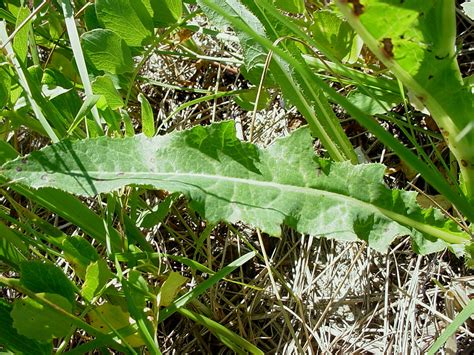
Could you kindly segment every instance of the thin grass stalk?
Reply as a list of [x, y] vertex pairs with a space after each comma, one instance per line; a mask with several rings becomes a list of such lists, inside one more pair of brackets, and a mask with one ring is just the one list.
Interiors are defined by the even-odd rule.
[[5, 21], [1, 20], [0, 23], [0, 38], [9, 58], [17, 73], [19, 78], [20, 84], [25, 92], [30, 103], [33, 111], [36, 117], [37, 117], [46, 133], [54, 144], [60, 141], [53, 129], [44, 115], [40, 107], [33, 97], [33, 94], [26, 77], [22, 67], [15, 54], [12, 46], [8, 38]]
[[[65, 20], [67, 30], [71, 46], [77, 66], [81, 80], [83, 84], [86, 99], [93, 96], [93, 91], [83, 53], [75, 21], [73, 9], [69, 0], [61, 0], [61, 4]], [[100, 116], [97, 107], [94, 105], [91, 110], [94, 119], [101, 133], [103, 133]], [[87, 119], [86, 122], [86, 129], [88, 133], [87, 124]]]

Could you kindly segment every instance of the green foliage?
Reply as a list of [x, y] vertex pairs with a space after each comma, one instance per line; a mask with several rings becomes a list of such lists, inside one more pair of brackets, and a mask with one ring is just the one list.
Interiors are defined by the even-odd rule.
[[285, 11], [287, 11], [293, 13], [303, 13], [305, 10], [305, 4], [304, 0], [275, 0], [273, 1], [275, 5], [275, 6]]
[[[72, 325], [71, 321], [55, 311], [28, 297], [16, 300], [13, 305], [13, 308], [10, 314], [13, 320], [13, 325], [20, 334], [34, 340], [42, 342], [48, 342], [53, 338], [66, 336], [71, 329]], [[71, 303], [65, 298], [58, 294], [52, 293], [39, 293], [38, 295], [53, 303], [59, 307], [69, 312], [72, 311]]]
[[133, 71], [133, 61], [130, 49], [122, 38], [113, 31], [106, 29], [95, 29], [82, 35], [82, 44], [85, 54], [96, 69], [106, 71], [113, 74], [120, 74]]
[[26, 157], [5, 163], [1, 174], [34, 188], [55, 187], [77, 195], [90, 196], [111, 191], [129, 184], [145, 185], [174, 192], [183, 192], [191, 199], [193, 207], [213, 223], [223, 220], [231, 222], [244, 221], [272, 235], [280, 235], [280, 224], [284, 223], [301, 232], [347, 240], [363, 239], [376, 250], [386, 250], [395, 236], [407, 234], [414, 236], [415, 248], [422, 253], [436, 251], [446, 246], [437, 237], [449, 243], [462, 244], [469, 241], [469, 237], [460, 232], [437, 211], [422, 211], [415, 202], [416, 193], [386, 189], [383, 183], [384, 166], [376, 164], [353, 166], [348, 163], [324, 163], [325, 169], [315, 158], [311, 146], [311, 137], [306, 129], [299, 130], [289, 137], [278, 141], [266, 151], [236, 139], [233, 123], [227, 122], [150, 139], [143, 136], [121, 139], [100, 138], [92, 140], [61, 143], [47, 147]]
[[[52, 339], [64, 338], [58, 350], [63, 353], [75, 328], [81, 328], [94, 339], [72, 350], [81, 354], [107, 347], [118, 353], [134, 353], [133, 346], [152, 353], [161, 352], [155, 338], [159, 324], [176, 312], [211, 331], [224, 344], [236, 352], [262, 353], [258, 348], [209, 317], [189, 309], [187, 305], [256, 255], [251, 251], [216, 272], [192, 258], [158, 253], [141, 231], [162, 223], [182, 193], [188, 198], [193, 216], [196, 212], [209, 221], [201, 235], [196, 234], [197, 254], [217, 221], [244, 222], [277, 237], [283, 224], [303, 233], [350, 241], [359, 240], [380, 251], [386, 251], [396, 237], [410, 235], [415, 252], [424, 254], [448, 248], [458, 255], [464, 254], [467, 267], [474, 267], [474, 244], [468, 231], [474, 218], [474, 140], [472, 80], [463, 78], [456, 61], [454, 3], [450, 0], [405, 1], [387, 0], [335, 1], [339, 8], [301, 0], [193, 0], [98, 0], [91, 2], [58, 1], [33, 3], [45, 7], [20, 28], [31, 10], [18, 0], [0, 4], [0, 43], [0, 183], [7, 206], [0, 208], [0, 261], [2, 269], [21, 273], [19, 280], [0, 276], [0, 283], [24, 295], [10, 304], [0, 300], [0, 345], [10, 352], [43, 354], [52, 352]], [[169, 86], [205, 95], [187, 101], [170, 114], [167, 121], [184, 109], [207, 101], [230, 97], [246, 111], [265, 109], [281, 91], [286, 104], [294, 105], [309, 124], [265, 149], [238, 140], [232, 121], [160, 136], [151, 105], [142, 91], [141, 68], [155, 51], [164, 55], [184, 55], [208, 61], [187, 31], [218, 37], [231, 26], [243, 50], [241, 73], [249, 82], [249, 90], [215, 91]], [[438, 209], [419, 207], [414, 192], [386, 188], [384, 181], [385, 165], [358, 163], [356, 154], [333, 109], [334, 102], [356, 120], [455, 205], [464, 216], [448, 219]], [[409, 101], [428, 107], [457, 162], [460, 173], [436, 152], [448, 178], [441, 173], [413, 136], [406, 135], [417, 154], [387, 131], [371, 116], [384, 114], [403, 102], [407, 119], [391, 120], [404, 132], [414, 129], [410, 119]], [[172, 270], [160, 275], [161, 267], [154, 262], [164, 257], [211, 276], [188, 290], [185, 276]], [[53, 144], [18, 158], [25, 132], [49, 138]], [[472, 312], [472, 301], [432, 348], [434, 352]], [[150, 205], [148, 189], [162, 189], [173, 192], [156, 206]], [[187, 22], [198, 14], [204, 14], [214, 28], [201, 28]], [[318, 138], [331, 160], [314, 156], [313, 137]], [[43, 217], [49, 214], [77, 228], [74, 234]], [[361, 55], [362, 39], [379, 60], [367, 59], [368, 51]], [[65, 260], [74, 278], [50, 261]], [[50, 57], [40, 62], [37, 45]], [[165, 281], [158, 286], [151, 284], [149, 276]], [[466, 1], [462, 7], [469, 16], [470, 6]], [[72, 196], [96, 197], [93, 202]], [[333, 88], [345, 89], [345, 97]]]
[[463, 82], [454, 51], [456, 33], [454, 4], [451, 0], [413, 2], [409, 1], [400, 3], [391, 1], [366, 0], [358, 11], [341, 1], [337, 1], [348, 20], [374, 54], [402, 81], [418, 100], [428, 108], [458, 161], [461, 174], [461, 185], [472, 206], [474, 199], [474, 130], [470, 129], [474, 100], [470, 88]]
[[138, 96], [138, 99], [141, 104], [141, 112], [142, 128], [142, 132], [148, 137], [152, 137], [155, 133], [155, 127], [153, 111], [151, 106], [147, 99], [144, 95], [140, 93]]
[[85, 277], [85, 281], [81, 290], [81, 294], [86, 300], [91, 301], [102, 289], [106, 284], [113, 276], [105, 261], [101, 259], [91, 263], [87, 266]]
[[358, 42], [355, 33], [347, 22], [341, 19], [341, 17], [331, 11], [318, 11], [313, 14], [314, 18], [314, 21], [310, 28], [314, 37], [318, 38], [318, 41], [326, 46], [326, 48], [330, 49], [335, 58], [341, 60], [345, 59], [349, 62], [354, 62], [358, 57]]
[[62, 270], [53, 264], [35, 260], [22, 262], [20, 265], [21, 275], [20, 282], [30, 290], [37, 293], [52, 293], [60, 295], [71, 303], [73, 303], [75, 298], [74, 295], [74, 287]]
[[50, 354], [52, 350], [51, 344], [48, 343], [44, 344], [25, 336], [19, 334], [17, 330], [13, 325], [13, 320], [11, 314], [12, 306], [0, 299], [0, 344], [6, 347], [6, 350], [12, 351], [13, 353], [34, 354]]
[[125, 41], [128, 46], [135, 47], [140, 47], [150, 39], [153, 34], [153, 20], [142, 0], [137, 0], [133, 1], [127, 0], [97, 0], [95, 6], [98, 20], [108, 29], [113, 31]]
[[153, 19], [154, 25], [158, 27], [165, 27], [176, 23], [181, 20], [183, 12], [183, 5], [181, 0], [144, 0], [144, 4], [147, 8]]

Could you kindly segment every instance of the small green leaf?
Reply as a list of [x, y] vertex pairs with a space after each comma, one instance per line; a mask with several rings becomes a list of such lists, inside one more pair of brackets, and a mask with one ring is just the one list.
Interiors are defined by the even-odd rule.
[[124, 40], [120, 38], [117, 34], [110, 30], [106, 29], [94, 29], [94, 30], [87, 32], [82, 35], [82, 45], [85, 55], [96, 68], [113, 74], [120, 74], [133, 71], [134, 64], [130, 49], [127, 45]]
[[2, 140], [0, 140], [0, 164], [2, 164], [6, 162], [7, 161], [12, 160], [18, 157], [18, 152], [8, 143]]
[[51, 343], [43, 344], [19, 334], [13, 325], [13, 321], [11, 314], [12, 306], [4, 301], [0, 299], [0, 347], [2, 346], [6, 349], [11, 351], [16, 354], [22, 353], [25, 354], [51, 354], [52, 348]]
[[[252, 88], [252, 89], [234, 96], [234, 100], [239, 106], [245, 110], [250, 111], [254, 110], [255, 106], [256, 97], [257, 97], [258, 88]], [[266, 90], [262, 90], [259, 98], [257, 106], [257, 110], [261, 110], [267, 107], [268, 103], [269, 105], [270, 97]]]
[[[113, 31], [125, 41], [128, 46], [135, 47], [141, 47], [153, 34], [153, 20], [142, 0], [97, 0], [95, 3], [96, 12], [98, 20], [108, 29]], [[112, 51], [111, 56], [116, 54]]]
[[10, 97], [11, 85], [11, 76], [7, 73], [8, 69], [7, 67], [2, 65], [0, 68], [0, 108], [3, 108], [8, 102]]
[[[47, 307], [28, 297], [15, 300], [11, 314], [13, 321], [13, 326], [17, 329], [18, 333], [31, 339], [37, 340], [41, 342], [47, 342], [54, 338], [67, 336], [72, 326], [71, 321], [63, 315]], [[60, 295], [53, 293], [38, 293], [38, 295], [55, 304], [66, 311], [72, 312], [72, 306], [70, 302]]]
[[150, 14], [152, 14], [154, 24], [158, 27], [165, 27], [177, 23], [181, 19], [183, 9], [182, 0], [143, 0], [144, 4], [147, 8]]
[[173, 302], [182, 286], [187, 283], [187, 278], [183, 276], [177, 272], [171, 272], [163, 284], [160, 289], [157, 297], [159, 306], [163, 306], [167, 307]]
[[142, 132], [148, 137], [152, 137], [155, 133], [155, 127], [153, 111], [151, 106], [146, 97], [141, 93], [138, 96], [138, 100], [141, 104], [141, 110], [142, 128]]
[[318, 11], [313, 14], [313, 23], [310, 28], [314, 37], [328, 48], [337, 59], [341, 60], [350, 57], [352, 51], [356, 51], [357, 43], [356, 34], [349, 24], [332, 11]]
[[[29, 24], [27, 24], [18, 31], [13, 40], [13, 48], [18, 59], [21, 63], [26, 64], [25, 62], [27, 58], [28, 52], [28, 38]], [[30, 11], [28, 7], [21, 7], [19, 11], [17, 16], [16, 27], [18, 28], [21, 23], [30, 15]]]
[[94, 94], [102, 96], [98, 103], [98, 108], [104, 109], [108, 106], [111, 110], [115, 110], [124, 106], [122, 96], [118, 92], [114, 85], [112, 80], [109, 76], [105, 75], [103, 76], [99, 76], [92, 82], [92, 86]]
[[81, 291], [82, 296], [89, 301], [91, 301], [113, 276], [105, 261], [101, 259], [100, 260], [90, 263], [87, 268], [85, 277], [85, 281]]
[[44, 262], [37, 260], [25, 261], [20, 264], [21, 275], [20, 280], [22, 284], [30, 290], [37, 293], [42, 292], [54, 293], [62, 296], [72, 303], [74, 302], [74, 288], [71, 282], [60, 268], [53, 264], [48, 262]]
[[99, 256], [97, 251], [85, 238], [77, 236], [70, 236], [64, 240], [62, 244], [62, 248], [64, 253], [64, 257], [72, 266], [77, 274], [81, 279], [85, 279], [86, 271], [89, 264], [99, 260]]
[[304, 0], [273, 0], [274, 3], [276, 7], [282, 10], [292, 13], [301, 13], [305, 12], [305, 4]]
[[[128, 312], [124, 312], [120, 306], [113, 305], [109, 303], [102, 304], [90, 312], [88, 314], [88, 318], [91, 325], [104, 333], [107, 333], [111, 331], [110, 326], [117, 330], [130, 325], [130, 315]], [[133, 334], [124, 338], [126, 342], [133, 347], [143, 346], [144, 342], [138, 334]]]
[[370, 96], [365, 93], [358, 90], [353, 90], [347, 97], [347, 99], [365, 113], [370, 115], [381, 114], [385, 113], [389, 111], [394, 107], [402, 102], [402, 98], [398, 95], [382, 91], [376, 90], [371, 91], [372, 96]]

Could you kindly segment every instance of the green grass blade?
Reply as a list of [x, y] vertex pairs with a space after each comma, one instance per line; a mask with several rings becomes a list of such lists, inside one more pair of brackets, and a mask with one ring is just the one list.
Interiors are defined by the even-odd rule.
[[243, 338], [230, 330], [226, 327], [214, 321], [203, 315], [196, 313], [184, 308], [179, 308], [178, 311], [181, 314], [197, 323], [202, 325], [210, 330], [235, 352], [244, 354], [248, 353], [253, 354], [265, 354], [260, 349]]
[[[74, 54], [74, 57], [84, 89], [86, 99], [92, 97], [93, 95], [92, 87], [86, 65], [76, 25], [73, 11], [70, 0], [60, 0], [64, 16], [67, 30], [72, 50]], [[101, 122], [97, 107], [93, 106], [91, 111], [98, 128], [103, 133]]]
[[[36, 116], [40, 122], [43, 128], [51, 139], [53, 143], [59, 142], [59, 138], [56, 134], [41, 110], [40, 106], [35, 99], [35, 95], [30, 86], [26, 76], [25, 71], [21, 64], [16, 57], [10, 42], [6, 44], [5, 48], [16, 70], [22, 86], [24, 90], [27, 95], [32, 108]], [[8, 37], [6, 30], [5, 21], [0, 21], [0, 38], [3, 44], [7, 41]]]
[[208, 289], [220, 281], [228, 275], [237, 268], [241, 266], [250, 260], [255, 256], [255, 252], [249, 252], [229, 264], [205, 281], [201, 283], [193, 289], [177, 299], [169, 306], [159, 312], [158, 323], [161, 323], [193, 299], [195, 299], [204, 293]]
[[444, 344], [457, 330], [464, 322], [474, 314], [474, 299], [469, 302], [463, 310], [453, 319], [452, 323], [448, 325], [441, 335], [437, 338], [433, 345], [430, 348], [427, 353], [427, 355], [435, 355], [436, 353]]

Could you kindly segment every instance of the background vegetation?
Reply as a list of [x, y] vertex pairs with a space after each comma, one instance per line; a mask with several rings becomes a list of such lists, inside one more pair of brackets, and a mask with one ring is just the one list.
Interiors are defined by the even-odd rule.
[[335, 1], [162, 0], [28, 1], [0, 1], [0, 181], [0, 289], [0, 349], [16, 353], [185, 353], [192, 352], [213, 353], [433, 353], [443, 346], [446, 352], [472, 352], [474, 306], [472, 269], [474, 261], [472, 222], [474, 218], [474, 141], [472, 71], [472, 3], [446, 0], [412, 1], [367, 0]]

